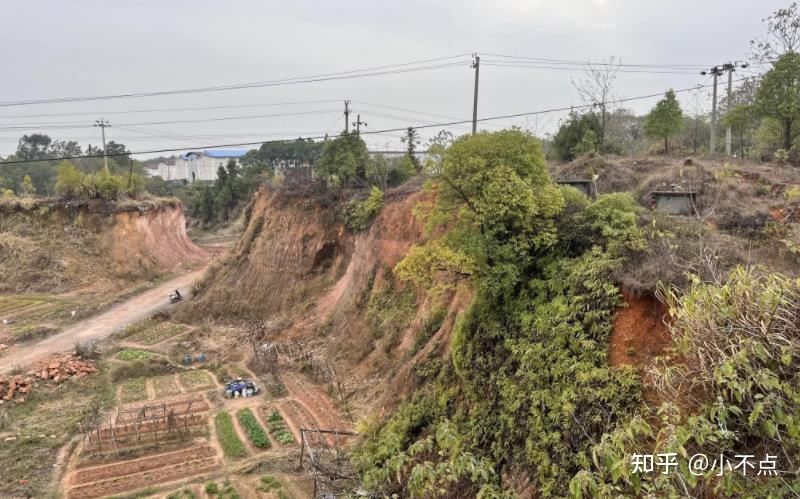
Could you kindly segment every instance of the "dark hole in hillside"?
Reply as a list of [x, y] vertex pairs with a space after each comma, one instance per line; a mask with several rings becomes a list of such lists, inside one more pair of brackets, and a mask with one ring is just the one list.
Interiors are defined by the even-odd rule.
[[312, 267], [312, 271], [318, 271], [327, 269], [332, 263], [336, 254], [337, 244], [334, 242], [326, 242], [315, 254]]

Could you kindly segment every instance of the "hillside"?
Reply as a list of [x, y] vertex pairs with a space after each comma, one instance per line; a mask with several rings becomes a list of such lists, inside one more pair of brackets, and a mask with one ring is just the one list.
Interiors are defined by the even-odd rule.
[[[588, 202], [574, 191], [534, 184], [544, 200], [564, 196], [567, 204], [546, 216], [546, 207], [535, 208], [541, 221], [530, 237], [532, 260], [519, 259], [499, 245], [484, 277], [478, 277], [479, 267], [451, 251], [473, 245], [454, 218], [426, 230], [419, 216], [442, 199], [442, 191], [424, 191], [420, 178], [385, 193], [383, 208], [365, 232], [347, 230], [342, 215], [348, 194], [315, 185], [300, 189], [266, 187], [258, 192], [245, 230], [234, 251], [197, 284], [196, 298], [182, 313], [185, 320], [198, 315], [226, 323], [241, 321], [263, 323], [260, 340], [274, 344], [300, 344], [337, 368], [345, 388], [338, 400], [364, 422], [368, 437], [353, 456], [366, 484], [384, 492], [408, 493], [409, 483], [388, 480], [387, 472], [405, 476], [426, 465], [409, 445], [416, 440], [439, 449], [441, 462], [478, 467], [488, 480], [464, 473], [446, 478], [433, 468], [423, 487], [445, 484], [446, 496], [461, 497], [492, 490], [512, 490], [521, 496], [563, 494], [584, 473], [600, 473], [584, 462], [599, 438], [668, 400], [650, 373], [673, 348], [673, 337], [679, 333], [666, 322], [670, 285], [679, 296], [692, 290], [691, 274], [712, 286], [723, 284], [737, 265], [762, 266], [762, 271], [797, 276], [797, 175], [788, 167], [657, 157], [615, 159], [586, 157], [569, 164], [549, 165], [554, 179], [583, 179], [597, 174], [598, 201]], [[650, 191], [698, 191], [693, 215], [669, 216], [654, 210]], [[491, 281], [510, 278], [516, 272], [531, 273], [529, 288], [517, 288], [515, 297], [492, 289]], [[451, 448], [437, 439], [444, 430], [463, 443]], [[586, 372], [561, 379], [564, 366], [585, 366]], [[558, 415], [583, 403], [581, 420]], [[493, 276], [499, 259], [507, 259], [507, 277]], [[555, 441], [542, 441], [544, 428], [553, 428]], [[567, 323], [577, 336], [567, 342], [562, 335]], [[521, 332], [530, 327], [541, 330], [539, 339]], [[669, 490], [664, 483], [650, 483], [651, 490]], [[532, 410], [539, 403], [552, 407], [552, 412]], [[537, 370], [551, 372], [545, 379], [532, 376]], [[552, 461], [547, 469], [539, 466], [547, 454]], [[564, 389], [573, 400], [557, 400]], [[557, 242], [531, 242], [549, 240], [557, 232]], [[493, 224], [484, 218], [484, 231]]]
[[21, 292], [56, 293], [90, 287], [107, 288], [126, 283], [149, 280], [159, 275], [175, 271], [182, 262], [199, 262], [206, 258], [206, 253], [191, 242], [186, 233], [184, 216], [180, 204], [159, 200], [147, 201], [127, 206], [119, 206], [99, 200], [95, 202], [68, 202], [44, 199], [27, 201], [8, 201], [0, 205], [0, 286], [0, 293]]

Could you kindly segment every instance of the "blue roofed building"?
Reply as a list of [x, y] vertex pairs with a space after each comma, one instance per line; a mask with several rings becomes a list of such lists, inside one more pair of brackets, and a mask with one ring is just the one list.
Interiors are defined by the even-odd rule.
[[212, 150], [190, 151], [180, 155], [174, 163], [160, 163], [156, 174], [165, 180], [194, 182], [199, 181], [215, 181], [217, 177], [217, 171], [220, 166], [225, 167], [231, 158], [241, 166], [241, 160], [248, 150], [214, 149]]

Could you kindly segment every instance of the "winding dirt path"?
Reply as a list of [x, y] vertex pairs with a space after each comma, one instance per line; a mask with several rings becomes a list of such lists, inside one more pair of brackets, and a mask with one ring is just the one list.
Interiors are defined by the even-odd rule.
[[100, 314], [73, 325], [61, 332], [37, 342], [14, 346], [6, 350], [0, 360], [0, 373], [8, 372], [15, 366], [28, 367], [40, 359], [58, 353], [73, 351], [76, 341], [84, 342], [88, 340], [99, 340], [107, 337], [116, 331], [145, 318], [162, 309], [169, 307], [168, 294], [178, 288], [184, 296], [189, 296], [189, 289], [192, 282], [202, 276], [204, 268], [175, 278], [125, 301]]

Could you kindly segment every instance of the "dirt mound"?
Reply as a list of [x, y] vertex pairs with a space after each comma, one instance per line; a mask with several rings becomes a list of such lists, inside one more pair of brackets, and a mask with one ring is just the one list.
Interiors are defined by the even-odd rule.
[[96, 289], [116, 288], [121, 283], [139, 280], [148, 280], [166, 272], [174, 271], [181, 262], [200, 262], [207, 258], [205, 252], [193, 244], [186, 234], [183, 210], [179, 203], [152, 201], [133, 206], [119, 206], [101, 203], [68, 203], [51, 200], [39, 200], [29, 206], [3, 206], [0, 210], [0, 292], [20, 293], [35, 292], [57, 293], [89, 287]]

